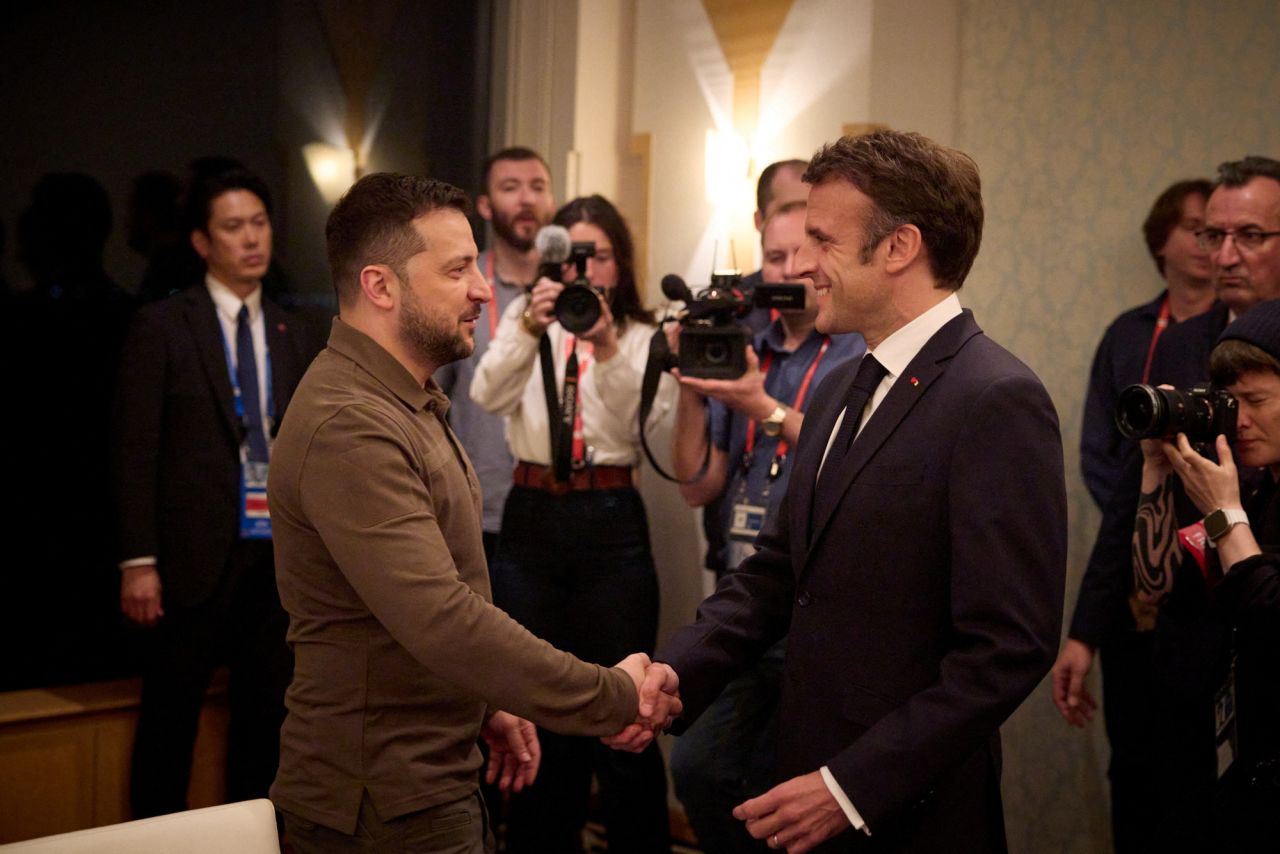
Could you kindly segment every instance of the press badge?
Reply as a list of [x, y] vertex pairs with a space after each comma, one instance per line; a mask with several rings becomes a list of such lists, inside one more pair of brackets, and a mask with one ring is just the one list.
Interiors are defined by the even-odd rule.
[[732, 506], [730, 520], [727, 567], [735, 567], [743, 560], [755, 552], [754, 541], [762, 529], [765, 517], [766, 507], [740, 502]]
[[246, 539], [270, 539], [272, 535], [267, 498], [268, 462], [243, 460], [241, 464], [241, 488], [240, 537]]
[[1214, 708], [1217, 762], [1217, 775], [1220, 780], [1235, 760], [1238, 750], [1238, 732], [1236, 714], [1235, 678], [1236, 662], [1233, 656], [1229, 672], [1223, 684], [1215, 694]]

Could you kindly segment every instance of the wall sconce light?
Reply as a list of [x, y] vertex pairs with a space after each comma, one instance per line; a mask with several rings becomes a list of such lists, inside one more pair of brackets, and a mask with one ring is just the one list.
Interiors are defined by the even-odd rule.
[[302, 147], [302, 153], [312, 180], [324, 200], [331, 205], [335, 204], [357, 179], [357, 158], [354, 150], [337, 146], [326, 142], [312, 142]]
[[707, 201], [716, 209], [722, 211], [754, 210], [750, 177], [750, 154], [746, 141], [736, 133], [709, 129], [706, 134], [705, 153], [705, 189]]

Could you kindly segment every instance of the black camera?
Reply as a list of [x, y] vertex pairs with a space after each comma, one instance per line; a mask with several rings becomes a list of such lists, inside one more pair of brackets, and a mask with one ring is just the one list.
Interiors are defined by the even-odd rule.
[[[591, 329], [598, 321], [602, 312], [600, 299], [604, 294], [604, 289], [592, 285], [586, 277], [586, 263], [588, 258], [595, 257], [595, 242], [584, 241], [572, 243], [567, 261], [574, 262], [577, 271], [575, 280], [564, 287], [554, 303], [553, 314], [565, 330], [575, 335], [579, 335]], [[552, 279], [559, 281], [557, 276]]]
[[669, 299], [685, 302], [687, 311], [680, 320], [679, 355], [673, 359], [668, 353], [663, 368], [678, 367], [682, 376], [713, 379], [735, 379], [746, 371], [745, 348], [749, 340], [747, 331], [738, 323], [754, 306], [787, 310], [804, 308], [805, 286], [798, 284], [760, 284], [749, 298], [743, 293], [740, 275], [737, 271], [713, 273], [711, 284], [694, 295], [683, 279], [671, 273], [662, 279], [662, 290]]
[[1120, 394], [1116, 406], [1115, 421], [1121, 433], [1131, 439], [1170, 439], [1184, 432], [1191, 444], [1211, 445], [1221, 433], [1233, 440], [1236, 430], [1237, 402], [1227, 391], [1202, 384], [1186, 389], [1164, 389], [1142, 384], [1127, 386]]

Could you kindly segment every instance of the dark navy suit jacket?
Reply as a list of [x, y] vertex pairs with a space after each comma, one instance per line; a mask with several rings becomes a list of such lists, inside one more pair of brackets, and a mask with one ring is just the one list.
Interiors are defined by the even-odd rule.
[[1061, 438], [1056, 413], [1044, 387], [1028, 368], [984, 335], [967, 310], [934, 334], [877, 408], [839, 466], [839, 500], [815, 505], [814, 487], [820, 461], [857, 366], [832, 374], [816, 391], [798, 443], [792, 477], [781, 507], [757, 542], [761, 551], [725, 576], [692, 625], [680, 630], [656, 656], [676, 668], [690, 719], [707, 706], [729, 679], [789, 630], [777, 752], [777, 776], [781, 781], [828, 766], [874, 835], [846, 831], [823, 850], [942, 851], [998, 851], [1006, 848], [999, 789], [999, 726], [1048, 672], [1059, 644], [1066, 553], [1066, 508]]

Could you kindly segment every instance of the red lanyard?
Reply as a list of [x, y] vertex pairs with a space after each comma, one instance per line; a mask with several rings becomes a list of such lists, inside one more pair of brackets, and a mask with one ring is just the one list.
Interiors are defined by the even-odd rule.
[[1142, 377], [1142, 383], [1146, 384], [1149, 379], [1149, 375], [1157, 343], [1162, 333], [1168, 327], [1170, 314], [1169, 307], [1169, 297], [1167, 292], [1162, 303], [1150, 343]]
[[[580, 466], [585, 460], [585, 445], [583, 429], [581, 398], [581, 380], [588, 369], [593, 351], [593, 345], [589, 342], [585, 342], [583, 355], [579, 359], [577, 364], [578, 396], [578, 403], [575, 407], [575, 414], [573, 434], [572, 457], [575, 468]], [[569, 357], [574, 351], [577, 343], [574, 336], [567, 336], [566, 340], [565, 357], [567, 370]]]
[[[825, 335], [818, 352], [808, 366], [791, 408], [801, 411], [809, 387], [819, 364], [830, 346], [830, 337]], [[754, 441], [757, 425], [757, 421], [751, 420], [747, 426], [744, 460], [749, 458], [754, 448]], [[780, 438], [777, 446], [775, 463], [785, 457], [789, 447], [785, 438]], [[773, 352], [771, 349], [765, 356], [761, 366], [761, 370], [766, 380], [773, 361]]]
[[491, 299], [486, 310], [490, 332], [489, 340], [493, 341], [496, 337], [499, 310], [498, 305], [496, 283], [492, 249], [486, 255], [486, 260], [484, 276], [489, 285], [491, 295]]

